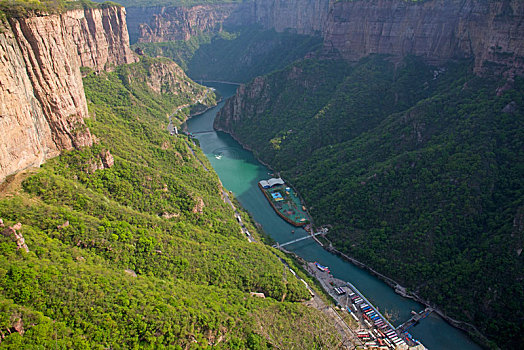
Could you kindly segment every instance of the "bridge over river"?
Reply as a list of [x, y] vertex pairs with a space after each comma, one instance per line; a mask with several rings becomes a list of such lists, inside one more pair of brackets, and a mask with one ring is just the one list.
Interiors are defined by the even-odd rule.
[[[327, 251], [317, 244], [307, 244], [309, 238], [318, 239], [299, 228], [293, 228], [278, 215], [276, 213], [258, 187], [258, 181], [266, 178], [270, 170], [257, 161], [252, 153], [244, 149], [229, 134], [211, 132], [217, 111], [224, 105], [225, 101], [221, 101], [217, 107], [188, 120], [186, 129], [197, 137], [202, 148], [226, 189], [233, 192], [236, 198], [251, 214], [254, 220], [259, 223], [265, 232], [277, 242], [283, 242], [286, 248], [307, 261], [315, 261], [329, 268], [333, 277], [339, 279], [344, 284], [349, 281], [362, 292], [377, 309], [396, 315], [400, 322], [412, 318], [411, 310], [419, 310], [423, 307], [415, 301], [401, 297], [390, 287], [374, 276], [338, 256]], [[451, 349], [470, 350], [481, 350], [465, 334], [449, 325], [433, 312], [415, 327], [409, 329], [411, 334], [431, 350], [447, 350]], [[237, 85], [215, 84], [224, 99], [234, 94]], [[318, 273], [325, 276], [328, 290], [331, 277], [324, 273]], [[223, 157], [218, 160], [216, 150], [227, 150], [220, 153]], [[296, 241], [304, 236], [308, 236], [302, 240]], [[292, 234], [293, 229], [296, 233]]]
[[[286, 246], [297, 242], [311, 238], [313, 238], [318, 235], [323, 235], [327, 234], [328, 230], [327, 228], [322, 228], [320, 231], [312, 234], [283, 243], [278, 243], [277, 241], [277, 244], [273, 245], [274, 248], [278, 248]], [[322, 247], [322, 243], [321, 242], [317, 240], [317, 241]]]

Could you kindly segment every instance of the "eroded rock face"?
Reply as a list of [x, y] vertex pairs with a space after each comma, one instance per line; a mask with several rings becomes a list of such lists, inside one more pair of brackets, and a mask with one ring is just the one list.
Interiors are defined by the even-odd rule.
[[22, 223], [18, 223], [14, 225], [7, 228], [2, 231], [2, 235], [9, 237], [14, 240], [17, 244], [17, 249], [23, 249], [27, 252], [29, 252], [29, 249], [22, 234], [18, 232], [22, 227]]
[[82, 10], [70, 11], [62, 15], [66, 31], [71, 35], [80, 59], [80, 65], [98, 70], [110, 70], [116, 65], [133, 63], [139, 60], [133, 53], [129, 46], [129, 36], [126, 23], [126, 13], [124, 8], [118, 7], [108, 7], [108, 8], [93, 10]]
[[94, 173], [95, 171], [110, 168], [114, 165], [114, 159], [112, 155], [109, 150], [102, 150], [98, 156], [99, 157], [94, 157], [90, 162], [87, 168], [87, 173]]
[[[217, 130], [233, 133], [233, 124], [251, 116], [260, 114], [269, 106], [271, 101], [270, 97], [270, 89], [265, 77], [257, 77], [248, 84], [243, 84], [238, 87], [237, 93], [228, 99], [222, 109], [217, 113], [217, 117], [215, 118], [213, 127]], [[296, 66], [291, 69], [290, 75], [295, 73]], [[253, 103], [255, 101], [258, 103]]]
[[522, 74], [524, 70], [524, 4], [517, 0], [485, 1], [466, 0], [460, 1], [438, 0], [416, 3], [394, 0], [364, 1], [334, 2], [324, 31], [325, 49], [334, 49], [341, 53], [344, 58], [355, 61], [372, 53], [387, 54], [398, 56], [414, 55], [424, 57], [430, 63], [440, 63], [453, 58], [475, 58], [475, 71], [482, 73], [487, 71], [489, 65], [499, 65], [500, 70], [510, 70], [509, 74]]
[[186, 8], [155, 8], [148, 23], [141, 26], [140, 42], [154, 42], [174, 40], [186, 40], [194, 34], [221, 29], [222, 24], [244, 25], [257, 24], [264, 28], [279, 31], [289, 30], [300, 34], [321, 35], [325, 40], [324, 54], [337, 54], [352, 62], [373, 53], [398, 56], [415, 55], [423, 57], [430, 63], [438, 64], [450, 59], [461, 58], [475, 58], [475, 72], [482, 74], [504, 72], [510, 78], [524, 74], [524, 2], [517, 0], [482, 1], [474, 0], [436, 0], [417, 2], [398, 0], [364, 0], [342, 1], [316, 0], [256, 0], [249, 2], [221, 5], [209, 5]]
[[58, 155], [61, 150], [91, 146], [94, 139], [83, 121], [88, 115], [87, 105], [80, 70], [81, 65], [97, 70], [108, 69], [119, 64], [135, 62], [137, 59], [130, 49], [125, 21], [125, 9], [117, 7], [103, 9], [91, 9], [70, 11], [62, 14], [27, 18], [11, 18], [8, 23], [0, 24], [0, 183], [8, 175], [31, 166], [38, 166], [46, 159]]
[[187, 8], [183, 7], [177, 7], [159, 8], [158, 13], [151, 16], [149, 23], [144, 23], [139, 25], [139, 42], [159, 42], [179, 40], [189, 40], [191, 36], [220, 29], [222, 25], [231, 15], [233, 10], [237, 8], [238, 4], [219, 4], [215, 5], [199, 5]]

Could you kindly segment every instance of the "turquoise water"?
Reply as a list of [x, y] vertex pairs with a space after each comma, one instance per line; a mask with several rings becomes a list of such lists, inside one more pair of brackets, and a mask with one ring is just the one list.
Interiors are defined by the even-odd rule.
[[[249, 211], [256, 221], [261, 224], [265, 232], [278, 242], [282, 243], [307, 235], [303, 229], [294, 227], [283, 220], [274, 212], [257, 185], [258, 181], [270, 177], [270, 170], [257, 161], [251, 152], [245, 150], [228, 134], [212, 131], [213, 121], [218, 110], [224, 105], [222, 101], [218, 106], [197, 117], [190, 119], [187, 123], [188, 130], [193, 133], [202, 132], [196, 135], [204, 152], [226, 188], [233, 192], [244, 208]], [[316, 261], [329, 267], [332, 274], [337, 278], [352, 282], [379, 310], [397, 316], [392, 323], [396, 326], [408, 319], [411, 310], [420, 311], [424, 306], [409, 299], [404, 298], [395, 293], [389, 286], [367, 272], [326, 251], [312, 240], [304, 240], [285, 247], [308, 261]], [[460, 350], [481, 349], [465, 333], [453, 327], [435, 314], [432, 314], [418, 325], [410, 329], [410, 333], [431, 350]], [[208, 85], [217, 88], [225, 99], [235, 93], [236, 85], [213, 83]]]

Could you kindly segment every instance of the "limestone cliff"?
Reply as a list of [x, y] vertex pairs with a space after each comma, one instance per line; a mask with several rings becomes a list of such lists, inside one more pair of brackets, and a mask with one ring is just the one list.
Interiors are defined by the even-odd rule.
[[[292, 0], [288, 1], [278, 0], [273, 1], [263, 0], [258, 0], [239, 3], [233, 3], [206, 5], [198, 5], [190, 7], [168, 7], [130, 8], [130, 21], [133, 25], [130, 30], [133, 36], [138, 30], [138, 42], [160, 42], [176, 40], [187, 40], [192, 36], [204, 32], [220, 30], [223, 25], [246, 25], [257, 24], [264, 28], [279, 31], [291, 30], [299, 34], [321, 34], [326, 23], [329, 10], [329, 0]], [[141, 21], [136, 17], [144, 17], [142, 23], [138, 25], [135, 23]]]
[[523, 74], [524, 68], [524, 4], [517, 0], [486, 1], [470, 0], [436, 0], [419, 3], [412, 3], [396, 0], [380, 0], [371, 2], [362, 0], [345, 2], [337, 2], [332, 5], [324, 33], [325, 45], [326, 49], [334, 49], [342, 54], [344, 58], [355, 61], [372, 53], [391, 54], [397, 56], [404, 56], [410, 54], [424, 57], [431, 63], [441, 63], [451, 58], [475, 58], [475, 70], [480, 73], [486, 70], [488, 66], [498, 66], [503, 70], [510, 67], [511, 73]]
[[256, 0], [246, 5], [249, 9], [248, 11], [252, 22], [261, 25], [267, 29], [273, 29], [280, 31], [290, 30], [298, 34], [321, 35], [324, 31], [327, 23], [331, 5], [329, 0]]
[[151, 16], [149, 23], [144, 23], [138, 26], [140, 34], [138, 42], [159, 42], [179, 40], [188, 40], [192, 36], [204, 32], [209, 32], [221, 29], [223, 23], [231, 17], [232, 13], [238, 6], [237, 4], [218, 4], [214, 5], [199, 5], [187, 8], [183, 7], [177, 7], [159, 8], [159, 12]]
[[136, 60], [128, 46], [128, 37], [125, 22], [125, 13], [123, 8], [114, 7], [103, 9], [90, 9], [69, 11], [58, 15], [38, 16], [27, 18], [11, 18], [0, 27], [0, 183], [8, 175], [25, 168], [41, 164], [45, 159], [55, 156], [63, 149], [88, 146], [93, 143], [93, 139], [83, 120], [88, 116], [87, 105], [82, 82], [80, 67], [85, 66], [98, 70], [124, 63], [129, 63]]
[[475, 58], [475, 68], [478, 73], [493, 71], [497, 73], [504, 71], [510, 76], [524, 73], [524, 3], [519, 0], [432, 0], [417, 2], [398, 0], [364, 0], [342, 1], [318, 0], [255, 0], [250, 2], [222, 5], [209, 5], [186, 8], [158, 8], [159, 13], [147, 24], [142, 25], [140, 42], [187, 40], [192, 34], [219, 29], [222, 24], [257, 24], [265, 28], [280, 31], [290, 30], [301, 34], [322, 35], [325, 43], [324, 53], [340, 55], [348, 60], [354, 61], [373, 53], [389, 54], [397, 56], [415, 55], [425, 57], [429, 63], [441, 63], [449, 59], [460, 58]]

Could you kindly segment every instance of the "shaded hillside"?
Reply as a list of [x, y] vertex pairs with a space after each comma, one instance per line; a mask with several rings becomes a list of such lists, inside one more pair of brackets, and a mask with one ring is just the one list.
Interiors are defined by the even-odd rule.
[[216, 80], [240, 82], [246, 82], [256, 76], [266, 74], [283, 67], [321, 48], [322, 42], [321, 38], [290, 33], [278, 33], [273, 30], [264, 30], [256, 25], [251, 27], [232, 28], [216, 33], [210, 33], [193, 36], [187, 41], [181, 40], [169, 42], [153, 43], [140, 43], [135, 45], [151, 56], [163, 56], [171, 58], [181, 65], [194, 80]]
[[524, 313], [520, 307], [524, 302], [523, 220], [524, 208], [523, 180], [524, 82], [521, 77], [509, 82], [473, 76], [469, 62], [444, 65], [439, 68], [427, 66], [419, 59], [409, 58], [399, 65], [379, 56], [365, 58], [353, 67], [331, 61], [305, 60], [243, 86], [218, 115], [216, 127], [229, 132], [295, 185], [307, 203], [317, 225], [331, 225], [329, 238], [338, 249], [397, 280], [453, 317], [473, 324], [503, 348], [514, 349], [522, 343]]
[[[323, 38], [324, 52], [331, 57], [336, 56], [354, 62], [371, 54], [389, 54], [401, 58], [411, 55], [422, 57], [429, 63], [442, 64], [451, 59], [466, 58], [474, 60], [474, 71], [479, 74], [488, 75], [494, 72], [511, 76], [524, 73], [524, 27], [522, 23], [524, 16], [524, 6], [521, 0], [428, 0], [422, 1], [390, 0], [361, 0], [341, 1], [319, 0], [254, 0], [238, 3], [211, 3], [204, 5], [161, 6], [144, 8], [130, 8], [131, 23], [130, 32], [142, 42], [159, 42], [181, 37], [187, 39], [196, 33], [216, 32], [228, 25], [258, 25], [267, 30], [319, 36]], [[149, 7], [159, 3], [154, 1]]]
[[[248, 242], [235, 219], [231, 207], [221, 198], [222, 190], [216, 173], [204, 170], [211, 167], [199, 149], [190, 150], [191, 143], [184, 137], [172, 137], [164, 129], [167, 124], [166, 112], [199, 96], [203, 88], [190, 81], [167, 61], [146, 59], [136, 64], [117, 67], [115, 72], [90, 73], [85, 71], [84, 84], [91, 117], [85, 121], [98, 140], [94, 146], [67, 152], [25, 175], [10, 176], [2, 185], [0, 197], [0, 216], [3, 233], [0, 237], [0, 316], [1, 346], [7, 348], [100, 348], [126, 349], [140, 347], [181, 349], [186, 348], [263, 349], [291, 344], [304, 347], [334, 348], [339, 341], [329, 323], [317, 312], [296, 302], [310, 297], [304, 286], [264, 244]], [[248, 229], [259, 239], [256, 229], [247, 215], [242, 213]], [[251, 297], [249, 292], [263, 292], [265, 299]], [[155, 78], [167, 80], [160, 81], [161, 90], [155, 90]], [[28, 251], [24, 250], [20, 235], [25, 239]], [[295, 271], [301, 271], [289, 260]], [[265, 338], [268, 333], [276, 338]]]

